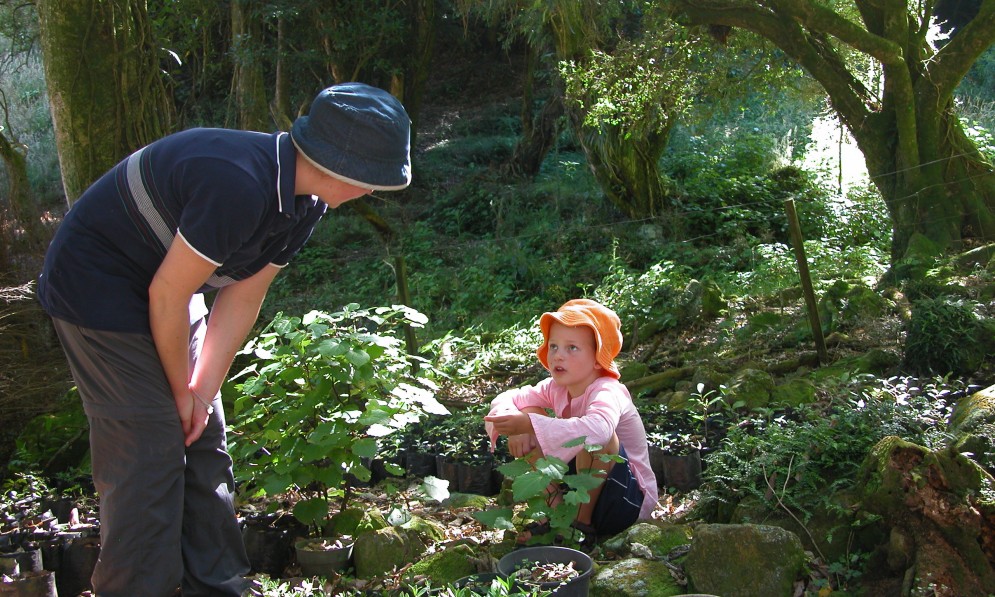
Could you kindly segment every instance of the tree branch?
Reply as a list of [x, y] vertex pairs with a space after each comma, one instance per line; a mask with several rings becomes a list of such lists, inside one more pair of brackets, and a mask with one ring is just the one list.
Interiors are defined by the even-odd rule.
[[945, 103], [976, 60], [995, 42], [995, 0], [984, 0], [977, 15], [942, 47], [933, 59], [927, 63], [926, 79], [936, 86], [940, 102]]

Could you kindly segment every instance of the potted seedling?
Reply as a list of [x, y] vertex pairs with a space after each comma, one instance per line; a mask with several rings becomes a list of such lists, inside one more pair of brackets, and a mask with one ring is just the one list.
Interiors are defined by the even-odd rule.
[[[475, 513], [473, 517], [492, 528], [521, 532], [535, 529], [538, 522], [548, 526], [548, 532], [530, 537], [530, 544], [539, 544], [510, 552], [499, 561], [498, 570], [503, 575], [517, 579], [515, 583], [526, 584], [545, 590], [554, 590], [559, 595], [586, 595], [593, 563], [588, 555], [576, 548], [585, 537], [573, 527], [580, 504], [590, 501], [589, 492], [603, 481], [591, 471], [580, 471], [570, 475], [568, 465], [559, 458], [547, 456], [533, 460], [525, 457], [518, 458], [499, 467], [502, 474], [512, 480], [512, 505]], [[567, 489], [558, 503], [549, 499], [548, 489], [552, 483], [565, 485]], [[596, 445], [586, 445], [583, 437], [567, 443], [564, 447], [584, 446], [587, 451], [596, 452], [602, 448]], [[621, 460], [616, 456], [602, 455], [598, 458]], [[535, 573], [547, 573], [546, 578], [538, 578]]]
[[[351, 546], [345, 530], [332, 525], [332, 504], [344, 511], [351, 498], [350, 478], [368, 482], [372, 475], [366, 464], [377, 455], [379, 439], [395, 433], [428, 413], [448, 413], [435, 399], [431, 365], [423, 362], [412, 368], [413, 357], [404, 351], [401, 328], [405, 325], [419, 326], [425, 321], [420, 314], [404, 306], [363, 309], [351, 304], [339, 313], [312, 312], [300, 318], [280, 314], [256, 337], [249, 341], [242, 354], [254, 356], [253, 363], [234, 378], [237, 391], [232, 456], [238, 460], [237, 475], [253, 496], [286, 496], [293, 502], [292, 515], [308, 528], [308, 536], [297, 544], [298, 553], [312, 546], [322, 551], [349, 550]], [[404, 472], [394, 464], [386, 465], [394, 475]], [[272, 499], [270, 508], [279, 508], [280, 502]]]

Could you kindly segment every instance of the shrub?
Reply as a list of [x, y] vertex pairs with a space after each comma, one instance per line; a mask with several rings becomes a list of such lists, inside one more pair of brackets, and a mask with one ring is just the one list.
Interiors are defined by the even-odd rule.
[[756, 414], [730, 429], [720, 447], [708, 458], [701, 504], [701, 513], [717, 512], [720, 503], [734, 504], [751, 495], [772, 512], [785, 506], [804, 521], [814, 512], [838, 510], [833, 494], [850, 487], [869, 450], [882, 438], [893, 435], [934, 450], [950, 439], [943, 431], [949, 412], [948, 401], [959, 390], [943, 380], [922, 380], [915, 378], [880, 380], [868, 375], [849, 380], [841, 380], [840, 386], [829, 391], [847, 395], [826, 403], [778, 413]]
[[427, 375], [432, 369], [405, 353], [398, 334], [403, 325], [422, 325], [426, 318], [405, 306], [363, 309], [351, 304], [342, 311], [331, 314], [313, 311], [301, 318], [279, 314], [242, 352], [255, 355], [255, 363], [234, 377], [239, 394], [235, 399], [232, 456], [241, 463], [236, 468], [238, 480], [248, 482], [255, 493], [273, 495], [293, 490], [305, 497], [295, 504], [293, 515], [319, 532], [327, 522], [330, 497], [345, 496], [347, 473], [362, 481], [369, 481], [372, 473], [362, 462], [378, 454], [378, 439], [398, 431], [428, 413], [444, 414], [449, 412], [434, 399], [434, 387]]
[[995, 331], [995, 325], [983, 318], [979, 312], [980, 306], [972, 301], [948, 295], [942, 295], [935, 298], [924, 298], [912, 303], [912, 313], [906, 329], [905, 361], [912, 370], [921, 373], [970, 375], [977, 371], [992, 348], [990, 339]]

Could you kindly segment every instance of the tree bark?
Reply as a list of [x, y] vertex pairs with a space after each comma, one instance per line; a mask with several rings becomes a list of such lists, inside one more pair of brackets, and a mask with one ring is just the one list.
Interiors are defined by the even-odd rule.
[[573, 116], [574, 128], [580, 138], [581, 144], [595, 178], [608, 199], [621, 211], [631, 218], [655, 217], [665, 214], [668, 189], [659, 169], [658, 162], [669, 140], [670, 126], [660, 133], [645, 133], [641, 138], [618, 126], [603, 126], [597, 129], [576, 122], [577, 118]]
[[[983, 0], [977, 15], [943, 46], [932, 51], [926, 39], [932, 17], [933, 3], [880, 2], [876, 0], [855, 0], [856, 15], [844, 15], [814, 0], [764, 0], [748, 3], [732, 0], [665, 0], [688, 24], [719, 25], [750, 30], [771, 41], [802, 66], [823, 86], [833, 107], [863, 153], [870, 177], [887, 204], [893, 227], [892, 262], [902, 259], [914, 234], [924, 235], [942, 250], [958, 250], [969, 240], [987, 241], [995, 238], [995, 170], [964, 132], [952, 101], [955, 88], [977, 58], [995, 41], [995, 0]], [[862, 82], [857, 61], [843, 57], [844, 48], [881, 65], [883, 83], [880, 94], [871, 91]]]
[[561, 129], [561, 121], [565, 110], [562, 83], [555, 81], [550, 87], [550, 95], [545, 101], [538, 113], [534, 113], [536, 80], [541, 69], [542, 61], [536, 48], [530, 44], [527, 53], [527, 64], [521, 114], [522, 133], [505, 168], [513, 175], [528, 178], [533, 178], [538, 175], [542, 164], [552, 148]]
[[45, 241], [37, 211], [30, 197], [27, 169], [26, 150], [22, 145], [7, 137], [4, 130], [0, 127], [0, 159], [5, 163], [8, 182], [6, 194], [0, 193], [0, 272], [6, 271], [9, 261], [12, 247], [20, 235], [20, 244], [26, 251], [42, 248]]
[[406, 61], [403, 77], [404, 81], [402, 93], [398, 96], [403, 103], [412, 121], [411, 134], [411, 147], [415, 146], [420, 120], [421, 107], [425, 84], [429, 75], [434, 51], [436, 35], [436, 7], [435, 0], [413, 0], [410, 4], [410, 18], [409, 22], [411, 42], [410, 46], [413, 50]]
[[270, 131], [275, 127], [269, 114], [269, 105], [266, 98], [266, 90], [263, 72], [263, 26], [254, 10], [255, 4], [252, 0], [234, 0], [231, 4], [232, 42], [232, 52], [235, 62], [234, 66], [233, 83], [237, 115], [237, 126], [243, 130]]
[[288, 25], [286, 16], [279, 16], [277, 26], [277, 48], [274, 89], [274, 99], [272, 105], [272, 115], [278, 129], [284, 131], [289, 131], [296, 116], [291, 107], [290, 79], [287, 73], [286, 63], [287, 45], [287, 31]]
[[169, 132], [173, 117], [173, 108], [160, 74], [159, 48], [152, 37], [144, 2], [137, 0], [37, 0], [37, 8], [46, 82], [49, 94], [64, 187], [68, 204], [72, 204], [90, 184], [128, 154]]

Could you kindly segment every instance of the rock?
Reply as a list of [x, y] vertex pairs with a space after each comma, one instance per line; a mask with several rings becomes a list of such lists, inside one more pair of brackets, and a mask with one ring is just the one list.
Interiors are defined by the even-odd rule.
[[691, 391], [696, 393], [705, 394], [719, 391], [721, 385], [725, 385], [729, 379], [729, 375], [718, 371], [708, 367], [703, 366], [696, 369], [691, 377]]
[[701, 315], [702, 319], [709, 320], [714, 319], [723, 315], [728, 311], [728, 302], [719, 287], [714, 281], [706, 280], [703, 284], [701, 299]]
[[471, 546], [464, 544], [460, 544], [432, 554], [414, 563], [408, 571], [407, 576], [415, 578], [421, 577], [430, 579], [433, 586], [452, 583], [459, 579], [482, 571], [477, 566], [478, 558]]
[[675, 580], [666, 564], [661, 561], [654, 561], [637, 558], [631, 558], [618, 561], [610, 562], [599, 567], [591, 580], [590, 593], [593, 597], [670, 597], [683, 594], [687, 592]]
[[793, 378], [775, 387], [771, 393], [771, 402], [777, 405], [795, 407], [815, 402], [816, 396], [816, 389], [814, 384], [811, 380], [803, 378]]
[[971, 458], [980, 464], [991, 474], [995, 475], [995, 386], [990, 386], [958, 401], [951, 415], [949, 429], [956, 437], [956, 448], [958, 452], [971, 454]]
[[371, 532], [362, 533], [357, 536], [353, 555], [357, 578], [369, 579], [389, 574], [396, 569], [418, 561], [430, 544], [442, 540], [445, 532], [438, 524], [419, 517], [414, 516], [402, 526], [394, 527], [390, 526]]
[[653, 523], [642, 522], [634, 525], [624, 532], [606, 540], [603, 545], [604, 551], [627, 555], [632, 553], [632, 545], [637, 544], [648, 547], [652, 555], [657, 558], [662, 558], [668, 555], [674, 548], [691, 543], [691, 532], [689, 527], [685, 525], [665, 523], [661, 522]]
[[857, 359], [855, 364], [859, 371], [863, 373], [869, 373], [879, 375], [886, 374], [898, 367], [901, 363], [901, 356], [895, 352], [878, 348], [873, 348]]
[[767, 406], [771, 399], [771, 394], [775, 386], [772, 376], [765, 371], [754, 369], [742, 369], [733, 376], [728, 385], [725, 396], [725, 401], [731, 405], [741, 402], [743, 407], [750, 410]]
[[689, 589], [699, 592], [720, 595], [724, 597], [791, 596], [796, 579], [803, 577], [807, 558], [798, 536], [778, 527], [759, 525], [724, 525], [706, 524], [695, 527], [691, 548], [684, 565]]
[[489, 497], [475, 494], [459, 493], [450, 493], [449, 497], [445, 499], [442, 503], [446, 507], [455, 509], [462, 508], [472, 508], [476, 510], [484, 510], [488, 508], [490, 503]]

